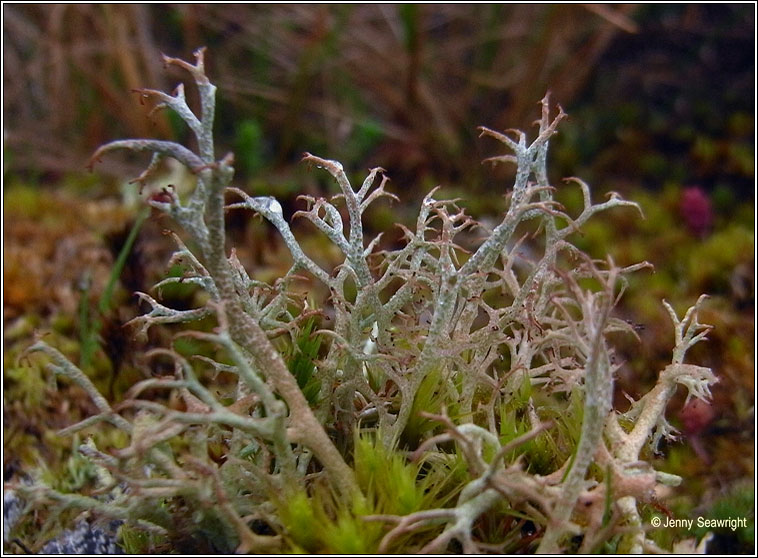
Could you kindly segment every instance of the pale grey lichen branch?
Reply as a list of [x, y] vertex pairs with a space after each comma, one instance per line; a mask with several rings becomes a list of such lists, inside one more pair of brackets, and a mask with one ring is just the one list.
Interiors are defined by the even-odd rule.
[[175, 89], [172, 96], [158, 90], [138, 88], [132, 91], [140, 94], [144, 99], [155, 98], [160, 101], [151, 111], [151, 115], [157, 111], [166, 108], [170, 108], [179, 115], [181, 119], [185, 121], [199, 141], [202, 139], [202, 125], [200, 121], [187, 105], [184, 88], [184, 84], [180, 83]]
[[174, 158], [185, 166], [194, 173], [202, 171], [206, 164], [197, 155], [187, 148], [174, 142], [162, 140], [142, 139], [128, 139], [126, 140], [119, 140], [108, 143], [98, 148], [92, 156], [90, 160], [90, 166], [101, 159], [108, 152], [121, 149], [138, 152], [146, 151], [151, 153]]
[[[173, 363], [173, 375], [140, 381], [113, 410], [82, 372], [40, 343], [32, 347], [53, 359], [48, 369], [72, 378], [90, 394], [100, 413], [64, 430], [68, 434], [106, 421], [129, 433], [128, 445], [107, 455], [88, 447], [83, 452], [135, 491], [132, 500], [116, 499], [134, 523], [147, 505], [177, 497], [203, 510], [216, 505], [217, 519], [233, 532], [237, 551], [269, 550], [286, 541], [286, 529], [275, 520], [271, 524], [281, 536], [264, 537], [252, 531], [249, 519], [271, 513], [271, 496], [290, 486], [307, 491], [318, 476], [326, 476], [340, 503], [359, 511], [368, 503], [348, 458], [356, 432], [373, 432], [389, 451], [418, 441], [411, 457], [437, 463], [452, 462], [451, 441], [469, 470], [454, 507], [420, 510], [405, 516], [377, 515], [366, 518], [393, 524], [379, 546], [382, 553], [404, 536], [428, 536], [418, 547], [424, 552], [446, 552], [455, 539], [467, 553], [498, 549], [475, 539], [476, 520], [495, 505], [503, 505], [535, 523], [540, 551], [567, 551], [571, 535], [582, 535], [579, 552], [594, 550], [616, 535], [624, 551], [651, 549], [638, 509], [658, 484], [675, 484], [679, 478], [656, 470], [639, 458], [643, 445], [674, 434], [665, 417], [666, 405], [679, 384], [688, 388], [688, 397], [707, 398], [715, 378], [709, 369], [684, 363], [685, 351], [705, 337], [708, 327], [697, 320], [700, 301], [681, 320], [665, 302], [676, 328], [673, 362], [660, 373], [656, 386], [621, 416], [613, 409], [613, 375], [621, 366], [608, 339], [611, 334], [634, 333], [630, 325], [610, 315], [626, 288], [625, 275], [649, 266], [645, 262], [624, 267], [587, 257], [570, 240], [592, 216], [616, 207], [640, 207], [615, 195], [594, 205], [588, 185], [576, 178], [584, 205], [576, 216], [557, 203], [547, 170], [548, 143], [565, 115], [561, 107], [552, 118], [548, 96], [542, 99], [537, 137], [530, 142], [523, 131], [479, 129], [511, 152], [488, 159], [517, 165], [504, 214], [492, 227], [479, 224], [455, 200], [437, 199], [438, 188], [423, 199], [414, 225], [403, 226], [400, 246], [383, 247], [381, 233], [364, 239], [364, 216], [375, 200], [395, 196], [387, 191], [383, 168], [371, 168], [359, 188], [353, 188], [342, 163], [306, 153], [303, 161], [325, 169], [336, 181], [340, 192], [329, 199], [301, 196], [307, 207], [292, 216], [306, 218], [338, 251], [332, 270], [320, 267], [295, 236], [279, 202], [271, 196], [252, 196], [233, 186], [233, 155], [215, 159], [213, 137], [215, 88], [206, 75], [202, 48], [191, 63], [166, 56], [164, 62], [190, 72], [200, 93], [199, 114], [189, 107], [182, 84], [171, 94], [143, 89], [137, 92], [176, 112], [188, 125], [199, 143], [196, 152], [170, 141], [126, 140], [101, 146], [92, 159], [119, 148], [154, 154], [146, 170], [135, 180], [142, 185], [156, 176], [161, 160], [172, 156], [190, 169], [197, 184], [187, 200], [167, 186], [147, 202], [172, 217], [186, 233], [169, 263], [183, 265], [183, 276], [163, 278], [155, 288], [184, 283], [202, 288], [210, 299], [199, 308], [174, 310], [142, 292], [137, 295], [151, 306], [148, 313], [132, 321], [144, 335], [151, 325], [207, 320], [216, 330], [184, 332], [214, 352], [185, 359], [175, 349], [154, 351], [149, 356]], [[231, 209], [249, 209], [275, 227], [293, 259], [288, 271], [271, 283], [252, 278], [234, 248], [227, 248], [226, 213]], [[581, 406], [581, 426], [564, 425], [579, 442], [552, 462], [543, 458], [544, 476], [530, 470], [520, 446], [543, 435], [554, 443], [544, 413], [569, 412], [575, 399]], [[314, 281], [329, 290], [323, 301], [297, 287], [296, 281]], [[296, 363], [300, 344], [312, 346], [311, 363]], [[455, 416], [418, 413], [424, 407], [455, 408]], [[206, 377], [231, 377], [222, 394]], [[443, 424], [443, 434], [419, 425], [431, 419]], [[179, 438], [186, 452], [175, 456], [171, 445]], [[514, 412], [518, 424], [506, 425]]]
[[602, 291], [597, 293], [582, 293], [572, 278], [566, 274], [564, 277], [577, 295], [582, 305], [582, 330], [574, 330], [575, 338], [583, 339], [586, 350], [584, 368], [584, 405], [581, 431], [579, 441], [564, 481], [560, 498], [556, 501], [545, 533], [537, 552], [553, 553], [560, 549], [560, 539], [567, 531], [568, 523], [581, 492], [587, 488], [586, 474], [598, 448], [602, 442], [603, 426], [607, 415], [612, 408], [613, 382], [610, 358], [605, 339], [607, 324], [614, 301], [617, 274], [612, 266]]
[[270, 196], [252, 197], [238, 188], [231, 187], [227, 189], [243, 198], [243, 202], [228, 204], [226, 209], [242, 208], [249, 209], [260, 214], [275, 226], [281, 235], [295, 262], [295, 269], [300, 268], [305, 269], [325, 284], [329, 283], [328, 273], [321, 268], [310, 258], [305, 254], [291, 231], [289, 224], [283, 219], [281, 204], [274, 198]]
[[150, 313], [139, 316], [127, 322], [127, 326], [132, 325], [138, 327], [138, 335], [145, 339], [150, 327], [156, 324], [168, 324], [199, 320], [211, 315], [211, 310], [206, 307], [188, 310], [176, 310], [163, 305], [158, 302], [146, 293], [136, 292], [137, 296], [142, 300], [150, 304], [151, 308]]
[[698, 323], [697, 313], [706, 297], [702, 295], [695, 305], [690, 308], [680, 322], [670, 305], [664, 301], [674, 323], [676, 345], [673, 352], [672, 363], [661, 372], [656, 386], [649, 392], [633, 404], [625, 416], [635, 421], [634, 427], [628, 434], [623, 432], [617, 424], [613, 423], [612, 435], [624, 441], [620, 455], [628, 461], [637, 459], [644, 444], [650, 440], [654, 451], [657, 447], [658, 441], [663, 437], [670, 437], [673, 430], [665, 419], [666, 406], [676, 389], [678, 383], [688, 388], [687, 400], [693, 396], [704, 401], [710, 398], [710, 386], [717, 382], [717, 378], [709, 368], [682, 363], [688, 349], [696, 343], [704, 339], [711, 326]]
[[[210, 81], [205, 72], [204, 59], [205, 47], [197, 49], [193, 54], [196, 60], [194, 65], [180, 59], [163, 55], [163, 60], [165, 64], [179, 67], [187, 71], [193, 76], [200, 95], [201, 106], [200, 127], [197, 134], [197, 138], [201, 157], [206, 164], [212, 164], [215, 160], [213, 145], [213, 128], [215, 113], [215, 97], [216, 87]], [[188, 124], [196, 122], [190, 118]]]
[[53, 361], [45, 366], [56, 375], [67, 377], [84, 390], [96, 406], [103, 419], [111, 423], [118, 428], [127, 432], [132, 431], [132, 426], [126, 419], [115, 413], [106, 399], [101, 394], [89, 378], [83, 371], [68, 360], [60, 351], [40, 339], [27, 349], [26, 353], [41, 352]]
[[712, 326], [698, 322], [698, 312], [704, 301], [708, 298], [707, 295], [701, 295], [695, 305], [689, 308], [682, 319], [679, 320], [672, 306], [664, 300], [663, 303], [669, 314], [674, 325], [675, 337], [675, 347], [672, 362], [674, 364], [678, 364], [683, 362], [686, 352], [695, 344], [700, 341], [705, 339]]
[[[314, 415], [278, 351], [269, 341], [251, 295], [246, 291], [251, 282], [234, 255], [227, 257], [226, 248], [224, 192], [230, 185], [234, 173], [232, 156], [228, 155], [219, 161], [215, 161], [212, 132], [215, 108], [215, 89], [204, 72], [204, 50], [195, 52], [196, 64], [191, 64], [182, 60], [164, 56], [164, 62], [184, 69], [192, 75], [200, 93], [201, 111], [197, 119], [185, 104], [182, 87], [171, 98], [158, 94], [159, 100], [171, 108], [177, 108], [179, 114], [198, 135], [198, 155], [178, 144], [153, 140], [132, 140], [108, 144], [95, 152], [94, 159], [111, 150], [120, 148], [152, 152], [176, 158], [190, 169], [197, 177], [197, 183], [188, 204], [184, 206], [173, 197], [170, 203], [154, 201], [153, 205], [169, 212], [185, 230], [199, 248], [196, 270], [202, 277], [204, 269], [213, 282], [211, 293], [223, 307], [229, 326], [224, 329], [245, 352], [259, 370], [265, 370], [268, 380], [287, 404], [295, 428], [290, 430], [295, 442], [309, 447], [337, 484], [338, 490], [345, 494], [360, 495], [355, 484], [354, 476]], [[275, 224], [293, 249], [296, 262], [322, 280], [327, 280], [327, 274], [318, 268], [302, 252], [294, 248], [296, 243], [281, 215], [281, 206], [271, 197], [265, 206], [258, 200], [246, 199], [250, 206]], [[146, 295], [141, 295], [153, 308], [151, 313], [136, 322], [144, 333], [151, 323], [164, 323], [207, 316], [208, 308], [185, 311], [172, 311]], [[276, 319], [283, 297], [269, 307], [268, 323]], [[361, 230], [355, 229], [351, 234], [351, 242], [357, 247]], [[365, 266], [358, 270], [365, 279], [367, 270]], [[344, 174], [336, 176], [345, 183]], [[352, 207], [355, 198], [349, 198]], [[357, 228], [358, 220], [351, 224]]]

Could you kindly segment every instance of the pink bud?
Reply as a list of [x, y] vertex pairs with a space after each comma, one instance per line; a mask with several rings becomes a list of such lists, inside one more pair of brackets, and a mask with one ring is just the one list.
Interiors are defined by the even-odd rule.
[[679, 414], [682, 424], [683, 433], [689, 436], [694, 436], [702, 432], [711, 422], [715, 417], [716, 413], [711, 404], [697, 398], [693, 398], [683, 407]]
[[702, 236], [706, 234], [711, 227], [713, 219], [713, 214], [711, 202], [708, 196], [703, 189], [697, 186], [684, 188], [680, 201], [680, 214], [690, 231], [697, 236]]

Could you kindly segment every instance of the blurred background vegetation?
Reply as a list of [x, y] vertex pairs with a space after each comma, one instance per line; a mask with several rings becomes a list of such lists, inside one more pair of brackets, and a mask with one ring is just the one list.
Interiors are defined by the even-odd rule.
[[[145, 167], [141, 158], [109, 157], [91, 175], [83, 169], [96, 146], [116, 138], [147, 137], [191, 141], [178, 119], [166, 112], [152, 113], [132, 90], [141, 87], [171, 90], [184, 76], [161, 68], [160, 52], [188, 59], [197, 47], [207, 45], [206, 66], [218, 89], [217, 152], [235, 151], [238, 184], [252, 193], [277, 195], [291, 215], [299, 193], [326, 194], [327, 183], [297, 164], [304, 151], [339, 160], [359, 175], [373, 165], [385, 167], [402, 202], [374, 215], [376, 229], [409, 220], [423, 194], [439, 183], [447, 196], [463, 196], [473, 217], [492, 220], [503, 209], [510, 168], [482, 166], [481, 159], [497, 154], [495, 143], [478, 139], [477, 126], [530, 129], [546, 90], [572, 117], [551, 144], [551, 176], [555, 183], [568, 174], [586, 179], [597, 198], [612, 189], [643, 205], [646, 221], [623, 211], [591, 221], [580, 242], [596, 258], [610, 252], [619, 264], [650, 260], [657, 272], [636, 277], [618, 313], [637, 324], [642, 344], [618, 340], [627, 363], [619, 371], [619, 408], [625, 408], [624, 393], [643, 394], [670, 356], [674, 336], [659, 299], [669, 299], [680, 312], [704, 292], [713, 295], [705, 321], [716, 326], [708, 342], [693, 349], [692, 360], [713, 368], [720, 378], [711, 408], [684, 408], [680, 399], [668, 411], [686, 443], [663, 448], [661, 468], [687, 477], [683, 487], [664, 501], [675, 514], [751, 513], [754, 460], [754, 392], [755, 6], [751, 4], [319, 5], [4, 4], [3, 8], [4, 118], [4, 441], [6, 478], [41, 458], [52, 464], [68, 459], [70, 442], [56, 439], [53, 432], [88, 412], [88, 401], [71, 386], [50, 386], [37, 365], [17, 360], [36, 330], [47, 332], [116, 399], [141, 373], [137, 355], [145, 349], [121, 325], [140, 311], [130, 292], [144, 290], [164, 274], [171, 247], [160, 231], [170, 225], [155, 215], [144, 223], [134, 246], [126, 242], [140, 211], [136, 187], [125, 184]], [[231, 218], [230, 231], [244, 263], [275, 275], [279, 249], [264, 225]], [[742, 547], [753, 534], [727, 534], [716, 541], [726, 553]], [[574, 191], [558, 193], [567, 208], [579, 207]], [[166, 180], [181, 181], [181, 174], [168, 168]], [[192, 304], [190, 293], [176, 292], [170, 294]], [[113, 276], [119, 279], [117, 291], [107, 291]]]

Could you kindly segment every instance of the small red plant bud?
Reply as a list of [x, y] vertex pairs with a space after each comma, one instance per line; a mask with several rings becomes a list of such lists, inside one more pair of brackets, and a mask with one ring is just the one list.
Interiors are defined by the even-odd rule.
[[681, 216], [689, 230], [698, 237], [702, 237], [710, 230], [713, 220], [713, 213], [710, 199], [703, 189], [697, 186], [692, 186], [684, 189], [681, 196], [679, 208]]

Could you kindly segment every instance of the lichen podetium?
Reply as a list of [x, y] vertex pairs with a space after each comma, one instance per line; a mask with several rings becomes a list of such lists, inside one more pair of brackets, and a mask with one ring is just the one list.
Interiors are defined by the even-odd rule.
[[[659, 484], [676, 484], [680, 478], [655, 471], [641, 450], [673, 432], [665, 417], [666, 404], [681, 383], [692, 397], [705, 400], [716, 378], [709, 369], [683, 362], [688, 349], [703, 338], [710, 327], [697, 321], [703, 297], [681, 318], [667, 305], [676, 332], [672, 363], [659, 373], [657, 384], [622, 413], [613, 408], [613, 375], [619, 367], [610, 334], [636, 335], [630, 325], [612, 315], [630, 274], [650, 266], [644, 262], [620, 268], [612, 259], [593, 260], [572, 244], [573, 235], [600, 213], [640, 208], [614, 194], [601, 203], [593, 203], [589, 186], [575, 177], [559, 187], [581, 189], [583, 209], [571, 216], [556, 200], [547, 172], [548, 144], [566, 114], [543, 99], [536, 138], [530, 141], [524, 132], [481, 129], [482, 136], [497, 140], [509, 153], [488, 160], [517, 167], [504, 215], [492, 229], [477, 222], [455, 201], [438, 199], [436, 189], [423, 198], [415, 224], [403, 228], [401, 245], [382, 246], [381, 235], [367, 240], [362, 219], [375, 202], [390, 197], [383, 168], [374, 168], [356, 188], [341, 163], [306, 153], [304, 161], [332, 175], [339, 192], [329, 199], [304, 196], [305, 207], [295, 214], [314, 226], [341, 256], [340, 265], [325, 269], [312, 258], [292, 231], [280, 203], [271, 196], [254, 197], [233, 185], [233, 156], [216, 157], [213, 136], [216, 88], [206, 75], [202, 48], [193, 63], [164, 56], [164, 63], [188, 71], [199, 91], [200, 111], [196, 115], [186, 102], [183, 84], [171, 94], [145, 89], [138, 92], [148, 101], [176, 112], [198, 140], [196, 151], [173, 142], [144, 139], [121, 140], [104, 145], [93, 155], [93, 163], [115, 149], [152, 152], [152, 162], [135, 181], [146, 184], [165, 157], [177, 159], [195, 176], [196, 186], [184, 200], [168, 187], [147, 203], [171, 217], [183, 233], [171, 262], [183, 265], [184, 275], [162, 280], [155, 290], [173, 283], [191, 284], [207, 293], [204, 306], [173, 310], [149, 294], [139, 293], [151, 310], [130, 323], [140, 334], [155, 326], [183, 325], [176, 340], [190, 338], [214, 349], [205, 354], [185, 355], [174, 346], [155, 350], [145, 357], [171, 364], [172, 375], [141, 380], [118, 405], [102, 396], [81, 370], [41, 339], [28, 352], [45, 354], [48, 368], [86, 389], [98, 414], [66, 429], [65, 433], [111, 427], [127, 434], [129, 445], [105, 452], [88, 442], [80, 451], [99, 468], [97, 497], [59, 492], [40, 482], [17, 490], [34, 505], [72, 506], [124, 521], [125, 538], [173, 543], [188, 535], [218, 550], [245, 552], [447, 552], [598, 551], [647, 552], [660, 550], [648, 535], [641, 510]], [[292, 259], [289, 270], [270, 284], [253, 278], [227, 244], [225, 215], [232, 209], [260, 215], [277, 230]], [[328, 297], [306, 299], [292, 284], [303, 279], [322, 286]], [[233, 392], [218, 393], [209, 371], [235, 378]], [[388, 495], [404, 490], [397, 503]], [[191, 326], [211, 321], [212, 329]]]

